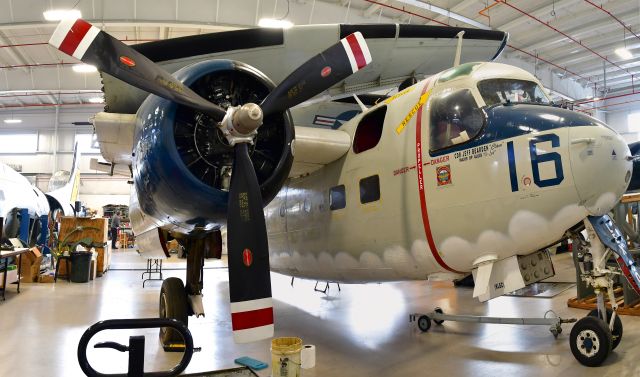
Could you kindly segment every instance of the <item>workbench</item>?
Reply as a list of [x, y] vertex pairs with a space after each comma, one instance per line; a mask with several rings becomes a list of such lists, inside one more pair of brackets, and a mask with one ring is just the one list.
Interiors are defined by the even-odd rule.
[[9, 258], [14, 257], [18, 257], [17, 266], [18, 270], [17, 281], [17, 292], [20, 293], [20, 288], [21, 262], [22, 254], [23, 254], [30, 250], [27, 248], [18, 248], [13, 250], [4, 250], [0, 251], [0, 270], [4, 266], [3, 272], [3, 276], [2, 297], [2, 301], [5, 301], [5, 294], [7, 287], [8, 264]]

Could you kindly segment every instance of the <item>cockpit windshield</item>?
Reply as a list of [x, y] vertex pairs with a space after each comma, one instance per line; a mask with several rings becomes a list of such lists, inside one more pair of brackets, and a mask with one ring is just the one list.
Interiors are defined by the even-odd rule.
[[531, 81], [512, 79], [489, 79], [478, 82], [478, 88], [487, 106], [509, 102], [516, 103], [549, 104], [549, 100], [539, 85]]
[[451, 91], [444, 91], [436, 94], [432, 97], [430, 105], [430, 150], [433, 151], [442, 149], [453, 145], [462, 143], [474, 138], [481, 130], [484, 124], [485, 117], [482, 111], [478, 106], [474, 97], [469, 89], [460, 89]]

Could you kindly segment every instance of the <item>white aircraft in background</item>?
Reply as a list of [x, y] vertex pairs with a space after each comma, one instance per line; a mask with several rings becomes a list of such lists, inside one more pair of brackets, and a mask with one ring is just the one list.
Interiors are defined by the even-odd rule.
[[74, 216], [74, 205], [77, 199], [80, 180], [80, 174], [79, 165], [80, 153], [76, 144], [74, 151], [73, 161], [68, 180], [59, 187], [46, 193], [30, 183], [26, 178], [4, 163], [0, 163], [0, 215], [4, 220], [1, 225], [3, 229], [2, 235], [6, 238], [19, 238], [20, 214], [19, 209], [27, 209], [29, 217], [29, 239], [23, 241], [30, 246], [34, 245], [42, 229], [40, 218], [52, 212], [54, 216], [58, 213], [64, 216]]
[[[454, 39], [461, 29], [407, 25], [330, 25], [273, 31], [244, 30], [129, 47], [83, 20], [62, 21], [49, 42], [68, 55], [98, 67], [104, 78], [108, 112], [94, 118], [99, 140], [109, 133], [104, 148], [116, 164], [131, 161], [133, 180], [130, 215], [140, 251], [154, 257], [166, 252], [165, 237], [177, 237], [188, 251], [186, 288], [178, 278], [164, 280], [160, 298], [160, 316], [186, 321], [189, 314], [202, 315], [202, 269], [205, 251], [220, 244], [219, 228], [228, 225], [229, 275], [232, 325], [236, 341], [245, 342], [273, 336], [273, 316], [269, 269], [289, 275], [329, 281], [358, 282], [425, 279], [444, 272], [455, 279], [473, 271], [475, 282], [474, 296], [484, 301], [553, 275], [553, 266], [545, 247], [570, 236], [580, 251], [583, 278], [600, 293], [612, 295], [612, 270], [606, 268], [607, 255], [615, 254], [623, 272], [636, 289], [640, 276], [617, 231], [606, 216], [627, 188], [632, 175], [631, 155], [621, 136], [595, 118], [553, 106], [537, 78], [517, 67], [487, 62], [501, 52], [507, 39], [503, 32], [465, 29], [465, 55]], [[412, 85], [345, 120], [319, 113], [313, 118], [329, 125], [334, 118], [337, 130], [293, 126], [289, 109], [321, 93], [348, 92], [385, 86], [382, 73], [400, 67], [394, 83], [416, 75], [406, 68], [415, 60], [438, 66], [455, 54], [455, 66]], [[573, 355], [584, 365], [600, 365], [621, 339], [619, 317], [600, 306], [600, 317], [587, 316], [575, 324], [570, 339]], [[165, 345], [176, 339], [171, 331], [160, 331]], [[277, 73], [277, 86], [262, 72], [262, 67]], [[130, 85], [151, 93], [141, 102]], [[142, 53], [171, 69], [184, 66], [172, 75]], [[282, 68], [290, 57], [296, 61], [297, 70]], [[329, 112], [334, 104], [325, 102], [314, 108]], [[249, 56], [261, 68], [237, 61]], [[242, 46], [248, 40], [258, 40], [262, 45]], [[589, 236], [588, 244], [579, 233], [585, 227]], [[114, 112], [132, 107], [135, 114]], [[314, 47], [311, 35], [321, 40]]]

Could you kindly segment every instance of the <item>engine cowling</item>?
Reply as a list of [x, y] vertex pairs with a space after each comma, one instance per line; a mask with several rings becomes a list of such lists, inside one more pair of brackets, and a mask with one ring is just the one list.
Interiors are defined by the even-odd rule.
[[[205, 231], [219, 228], [225, 222], [228, 197], [228, 190], [234, 155], [234, 151], [218, 128], [217, 123], [204, 113], [172, 102], [151, 94], [138, 109], [134, 142], [133, 171], [134, 185], [139, 207], [145, 217], [144, 223], [167, 228], [183, 233], [191, 233], [196, 227]], [[251, 102], [259, 104], [275, 86], [264, 74], [249, 65], [231, 60], [211, 60], [197, 63], [183, 68], [175, 73], [175, 77], [206, 99], [224, 108]], [[266, 116], [249, 151], [261, 189], [263, 205], [268, 204], [275, 196], [288, 176], [293, 160], [291, 145], [294, 138], [294, 130], [289, 111]]]

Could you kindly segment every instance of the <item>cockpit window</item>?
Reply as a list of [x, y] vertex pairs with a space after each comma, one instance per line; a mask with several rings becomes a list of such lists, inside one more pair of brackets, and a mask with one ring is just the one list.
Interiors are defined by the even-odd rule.
[[550, 102], [540, 86], [534, 82], [530, 81], [513, 79], [489, 79], [478, 82], [478, 88], [487, 106], [508, 102], [515, 103], [547, 104]]
[[470, 63], [465, 63], [449, 69], [445, 71], [439, 76], [438, 83], [446, 82], [454, 79], [460, 77], [469, 75], [474, 69], [482, 63], [476, 62]]
[[463, 143], [477, 136], [484, 124], [484, 115], [482, 111], [478, 106], [474, 97], [469, 89], [460, 89], [458, 90], [441, 92], [437, 94], [431, 99], [430, 112], [430, 150], [433, 151], [448, 147], [452, 145]]

